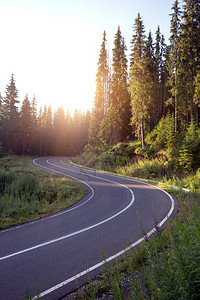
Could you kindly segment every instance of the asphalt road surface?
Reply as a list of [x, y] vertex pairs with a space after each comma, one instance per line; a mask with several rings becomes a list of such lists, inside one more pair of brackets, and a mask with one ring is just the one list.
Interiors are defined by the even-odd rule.
[[21, 300], [28, 290], [33, 297], [39, 292], [42, 299], [60, 299], [86, 282], [88, 277], [92, 278], [103, 270], [105, 262], [101, 254], [106, 257], [107, 262], [112, 262], [126, 251], [142, 242], [144, 237], [142, 227], [149, 236], [154, 232], [153, 220], [155, 216], [161, 227], [172, 216], [174, 209], [174, 200], [169, 194], [149, 184], [126, 178], [84, 169], [63, 163], [61, 158], [42, 158], [34, 160], [34, 163], [49, 172], [54, 172], [77, 180], [87, 188], [87, 195], [72, 207], [55, 215], [6, 230], [0, 231], [0, 300]]

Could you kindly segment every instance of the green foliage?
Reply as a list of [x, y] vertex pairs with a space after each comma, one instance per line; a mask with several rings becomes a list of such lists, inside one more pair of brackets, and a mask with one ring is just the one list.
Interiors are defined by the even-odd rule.
[[182, 144], [182, 147], [179, 153], [179, 162], [182, 167], [183, 167], [185, 171], [190, 172], [193, 170], [197, 170], [200, 166], [200, 150], [199, 152], [200, 146], [200, 132], [198, 128], [197, 129], [197, 125], [193, 120], [188, 127], [186, 133], [185, 137]]
[[200, 72], [199, 70], [195, 78], [195, 89], [194, 98], [194, 102], [199, 108], [200, 106]]
[[[172, 153], [170, 152], [174, 149], [175, 151], [175, 134], [174, 121], [174, 117], [169, 114], [165, 117], [162, 117], [159, 123], [151, 133], [150, 132], [146, 138], [146, 139], [150, 144], [150, 148], [154, 151], [156, 152], [162, 150], [160, 149], [164, 149], [168, 150], [169, 157], [173, 157]], [[177, 149], [177, 144], [176, 147]]]
[[[158, 299], [197, 299], [200, 287], [200, 260], [199, 256], [200, 234], [200, 228], [199, 226], [200, 222], [199, 201], [192, 197], [193, 198], [188, 197], [187, 205], [181, 205], [181, 214], [179, 218], [177, 218], [173, 225], [168, 227], [168, 233], [169, 245], [166, 250], [164, 247], [162, 252], [159, 248], [155, 248], [155, 240], [145, 243], [146, 253], [146, 259], [145, 266], [142, 273], [142, 284], [145, 283], [147, 293], [150, 298], [154, 295]], [[161, 246], [165, 244], [164, 237], [163, 235], [157, 235], [156, 240]]]
[[34, 96], [32, 101], [29, 101], [27, 94], [18, 109], [17, 105], [19, 104], [18, 96], [18, 92], [15, 85], [15, 81], [12, 74], [10, 83], [6, 87], [5, 97], [2, 97], [0, 92], [0, 157], [10, 154], [31, 155], [50, 155], [56, 155], [69, 156], [83, 149], [88, 140], [88, 133], [90, 118], [90, 112], [84, 113], [75, 110], [73, 117], [70, 115], [69, 110], [66, 114], [62, 108], [58, 108], [53, 115], [51, 106], [42, 108], [41, 107], [38, 114], [37, 111], [36, 100]]
[[134, 143], [119, 143], [115, 145], [110, 148], [109, 152], [115, 155], [127, 156], [127, 157], [132, 153], [134, 152], [135, 147]]
[[121, 174], [135, 177], [148, 178], [148, 179], [153, 178], [162, 178], [166, 173], [167, 169], [164, 163], [166, 161], [159, 159], [155, 158], [157, 159], [150, 160], [146, 159], [140, 160], [138, 162], [130, 164], [126, 166], [122, 167], [118, 167], [116, 170], [118, 174]]
[[15, 161], [12, 157], [5, 157], [0, 160], [0, 228], [4, 228], [8, 226], [14, 225], [52, 213], [68, 207], [81, 198], [85, 194], [85, 189], [81, 186], [80, 186], [75, 182], [66, 178], [60, 177], [53, 177], [46, 174], [36, 172], [36, 171], [24, 169], [20, 166], [20, 161], [24, 163], [25, 160], [19, 159], [12, 166], [12, 162]]
[[92, 299], [89, 295], [95, 295], [96, 298], [103, 294], [107, 297], [111, 297], [111, 299], [127, 299], [127, 287], [126, 283], [128, 282], [128, 294], [131, 299], [187, 299], [198, 299], [200, 290], [200, 258], [199, 254], [200, 240], [200, 195], [196, 194], [191, 195], [182, 194], [180, 190], [175, 193], [180, 202], [179, 213], [172, 222], [169, 222], [167, 227], [164, 231], [160, 231], [155, 217], [154, 219], [155, 233], [153, 237], [149, 238], [141, 245], [139, 249], [132, 251], [128, 251], [122, 261], [116, 261], [114, 265], [110, 267], [105, 263], [105, 273], [101, 277], [101, 283], [98, 287], [96, 283], [98, 279], [89, 283], [89, 288], [85, 287], [83, 292], [79, 294], [79, 299], [85, 298]]
[[125, 156], [121, 156], [115, 155], [111, 153], [104, 153], [99, 157], [100, 167], [104, 169], [108, 170], [109, 166], [110, 167], [122, 166], [125, 165], [129, 163], [129, 158]]
[[98, 146], [102, 144], [102, 139], [104, 140], [104, 136], [103, 138], [101, 138], [101, 131], [104, 130], [104, 126], [105, 108], [108, 104], [110, 91], [109, 90], [109, 85], [110, 75], [109, 73], [108, 62], [106, 44], [106, 35], [105, 31], [104, 31], [99, 58], [98, 65], [98, 70], [96, 76], [96, 91], [94, 105], [91, 117], [90, 125], [89, 130], [89, 143], [94, 146]]

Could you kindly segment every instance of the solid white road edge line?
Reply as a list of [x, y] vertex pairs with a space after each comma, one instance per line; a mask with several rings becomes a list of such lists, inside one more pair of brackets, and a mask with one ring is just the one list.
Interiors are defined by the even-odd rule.
[[[124, 185], [111, 180], [101, 178], [102, 180], [114, 183], [115, 184], [123, 187], [129, 190], [131, 194], [131, 200], [129, 204], [123, 209], [117, 213], [110, 217], [102, 221], [95, 224], [82, 229], [77, 231], [61, 237], [47, 242], [43, 243], [40, 244], [23, 250], [10, 254], [6, 256], [0, 257], [0, 261], [3, 260], [31, 251], [37, 249], [51, 244], [68, 238], [73, 236], [84, 232], [94, 228], [103, 224], [115, 218], [121, 214], [129, 208], [134, 202], [134, 195], [131, 189]], [[58, 171], [55, 171], [46, 167], [44, 167], [44, 168], [61, 174], [66, 176], [67, 175]], [[77, 173], [79, 173], [76, 171], [72, 171]], [[53, 165], [57, 167], [59, 166]], [[97, 176], [92, 176], [95, 177]]]
[[[112, 172], [107, 171], [102, 174], [104, 174], [117, 176], [123, 178], [125, 178], [138, 181], [141, 182], [149, 183], [149, 182], [157, 184], [160, 184], [165, 186], [170, 187], [173, 189], [177, 189], [177, 190], [181, 189], [182, 190], [186, 193], [189, 193], [190, 191], [190, 190], [185, 188], [181, 188], [178, 186], [171, 185], [166, 183], [156, 181], [142, 178], [129, 176], [128, 175], [124, 175], [116, 173], [112, 173]], [[85, 169], [84, 168], [84, 166], [82, 165], [77, 164], [71, 161], [69, 161], [69, 165], [73, 165], [77, 167]], [[96, 172], [101, 173], [101, 170], [91, 168], [87, 167], [86, 166], [86, 170], [92, 171]], [[60, 161], [61, 163], [66, 165], [67, 164], [62, 161]]]
[[[69, 212], [78, 208], [82, 206], [88, 202], [92, 199], [94, 195], [94, 191], [92, 187], [87, 183], [81, 180], [77, 179], [72, 176], [67, 176], [68, 178], [69, 177], [77, 181], [78, 181], [87, 186], [91, 189], [92, 193], [92, 195], [82, 203], [71, 208], [65, 209], [65, 210], [49, 216], [45, 217], [41, 219], [38, 219], [34, 221], [30, 222], [17, 226], [15, 226], [11, 228], [5, 229], [1, 231], [0, 230], [0, 234], [5, 232], [14, 230], [22, 228], [26, 226], [29, 226], [39, 221], [45, 221], [46, 219], [50, 219], [64, 214], [69, 213]], [[33, 163], [41, 168], [47, 169], [49, 171], [53, 172], [63, 175], [65, 175], [61, 172], [57, 171], [53, 171], [53, 170], [46, 167], [43, 167], [35, 162], [36, 158], [35, 160], [34, 158]], [[66, 174], [65, 176], [66, 178]]]
[[[129, 250], [133, 248], [137, 245], [144, 241], [144, 237], [142, 237], [132, 244], [126, 248], [112, 256], [98, 263], [70, 278], [62, 282], [39, 294], [39, 297], [42, 297], [46, 295], [51, 293], [57, 289], [60, 288], [77, 279], [100, 267], [106, 263], [111, 261], [122, 255]], [[174, 210], [175, 205], [174, 200], [170, 194], [158, 187], [155, 187], [158, 189], [162, 191], [167, 194], [171, 201], [171, 207], [167, 215], [166, 216], [158, 225], [160, 227], [166, 222], [171, 215]], [[152, 229], [152, 230], [147, 233], [147, 235], [148, 237], [152, 235], [155, 231], [155, 228]], [[38, 295], [33, 298], [33, 299], [37, 299]], [[151, 184], [146, 183], [146, 184], [151, 185]]]

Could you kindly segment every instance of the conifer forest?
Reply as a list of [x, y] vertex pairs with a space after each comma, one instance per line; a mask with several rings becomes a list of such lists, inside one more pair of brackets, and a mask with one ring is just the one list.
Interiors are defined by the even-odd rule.
[[[127, 46], [119, 25], [114, 38], [114, 45], [112, 53], [108, 53], [106, 33], [104, 30], [99, 56], [96, 78], [96, 90], [92, 112], [82, 113], [77, 108], [73, 116], [69, 113], [60, 108], [53, 112], [51, 106], [46, 106], [38, 110], [36, 98], [30, 99], [26, 94], [24, 99], [18, 99], [17, 85], [13, 73], [5, 91], [4, 96], [0, 95], [0, 141], [1, 153], [11, 153], [23, 155], [54, 155], [71, 156], [82, 150], [87, 143], [93, 149], [105, 151], [108, 146], [137, 139], [141, 141], [141, 151], [147, 150], [152, 154], [158, 153], [162, 149], [167, 150], [168, 158], [178, 158], [182, 165], [186, 165], [193, 169], [200, 167], [200, 48], [200, 0], [184, 0], [181, 8], [178, 0], [175, 0], [169, 17], [170, 31], [170, 40], [168, 45], [158, 25], [156, 33], [145, 32], [145, 21], [138, 12], [133, 25], [131, 44]], [[126, 55], [128, 49], [130, 49], [130, 56]]]
[[185, 0], [181, 8], [178, 0], [175, 0], [170, 16], [170, 44], [166, 43], [158, 25], [154, 41], [152, 32], [146, 33], [142, 17], [139, 13], [135, 19], [130, 49], [131, 53], [129, 66], [126, 54], [127, 47], [119, 26], [115, 36], [112, 60], [112, 65], [109, 64], [106, 43], [106, 32], [104, 32], [99, 58], [96, 80], [96, 92], [94, 105], [91, 117], [89, 132], [89, 144], [100, 149], [104, 149], [108, 146], [124, 141], [139, 139], [141, 143], [141, 150], [146, 150], [149, 155], [155, 155], [164, 149], [168, 160], [176, 159], [185, 168], [192, 169], [200, 167], [200, 131], [199, 127], [200, 117], [200, 2], [196, 0]]
[[51, 106], [45, 106], [38, 111], [35, 97], [30, 101], [27, 94], [22, 102], [20, 110], [18, 107], [19, 102], [18, 97], [18, 90], [17, 90], [13, 74], [12, 75], [10, 81], [6, 88], [5, 97], [0, 99], [1, 114], [0, 119], [1, 125], [0, 129], [1, 145], [1, 154], [8, 153], [22, 155], [35, 155], [44, 156], [53, 155], [70, 156], [81, 150], [87, 142], [88, 138], [88, 132], [90, 116], [90, 112], [82, 113], [75, 109], [73, 117], [69, 112], [65, 113], [64, 109], [60, 106], [54, 113]]

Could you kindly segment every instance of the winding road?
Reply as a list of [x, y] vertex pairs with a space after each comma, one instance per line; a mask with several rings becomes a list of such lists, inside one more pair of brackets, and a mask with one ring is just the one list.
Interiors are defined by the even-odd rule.
[[149, 236], [154, 232], [153, 220], [155, 216], [161, 227], [173, 213], [175, 204], [173, 198], [166, 192], [152, 185], [128, 178], [84, 169], [78, 166], [65, 164], [62, 158], [41, 158], [34, 160], [34, 164], [48, 171], [72, 178], [78, 181], [86, 187], [88, 193], [80, 201], [70, 208], [54, 215], [32, 222], [5, 230], [0, 231], [0, 299], [11, 300], [22, 299], [28, 290], [32, 296], [36, 296], [38, 290], [42, 299], [60, 299], [86, 282], [88, 277], [92, 278], [103, 270], [105, 261], [102, 256], [102, 250], [107, 261], [113, 261], [127, 251], [143, 241], [142, 226]]

